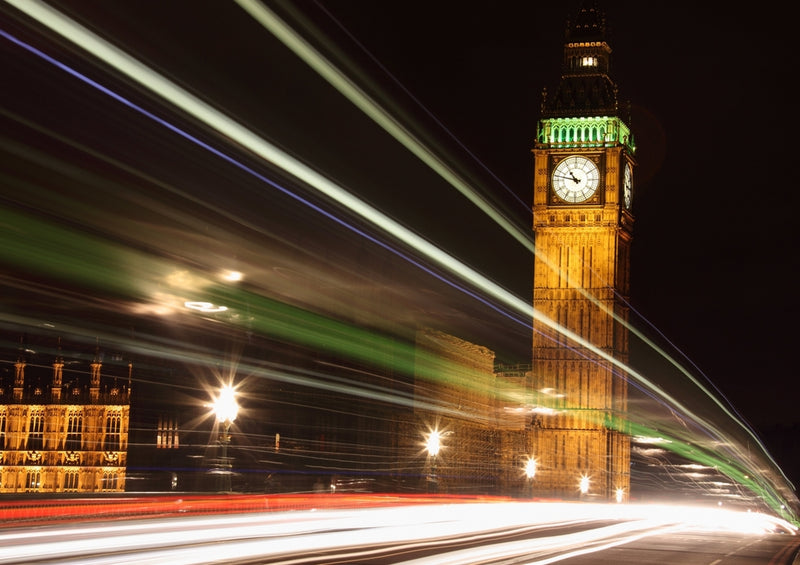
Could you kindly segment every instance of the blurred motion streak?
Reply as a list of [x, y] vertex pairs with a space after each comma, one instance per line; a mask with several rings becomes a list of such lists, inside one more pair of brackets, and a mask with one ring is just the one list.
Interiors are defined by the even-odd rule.
[[[40, 523], [38, 528], [28, 532], [10, 528], [0, 529], [0, 563], [22, 563], [81, 557], [84, 563], [119, 563], [120, 553], [139, 562], [194, 564], [268, 558], [285, 562], [320, 551], [342, 551], [335, 557], [359, 558], [409, 554], [400, 563], [425, 563], [431, 559], [411, 557], [410, 551], [424, 547], [435, 550], [435, 563], [463, 564], [524, 557], [527, 563], [548, 563], [629, 543], [643, 538], [673, 533], [711, 531], [757, 537], [776, 532], [795, 534], [795, 527], [780, 519], [756, 513], [676, 505], [601, 505], [552, 502], [511, 502], [502, 498], [348, 495], [309, 495], [302, 497], [246, 497], [236, 496], [193, 498], [168, 497], [103, 503], [99, 508], [116, 505], [122, 517], [126, 506], [141, 517], [150, 513], [157, 519], [49, 525]], [[452, 543], [456, 540], [480, 541], [469, 549]], [[163, 518], [177, 512], [185, 514], [182, 520]], [[50, 518], [58, 517], [58, 506], [53, 506]], [[509, 542], [509, 531], [519, 538]]]
[[[530, 328], [534, 318], [616, 369], [681, 422], [676, 426], [653, 425], [648, 414], [633, 411], [610, 425], [640, 436], [664, 440], [661, 447], [713, 468], [754, 493], [781, 514], [790, 496], [785, 489], [786, 480], [751, 429], [684, 367], [632, 325], [620, 320], [640, 339], [669, 362], [723, 413], [724, 421], [700, 411], [674, 395], [650, 378], [548, 319], [523, 300], [280, 149], [42, 2], [31, 0], [5, 0], [217, 132], [231, 143], [236, 143], [314, 189], [379, 230], [425, 257], [422, 262], [298, 195], [233, 158], [0, 29], [4, 37], [218, 157], [392, 253], [520, 326]], [[124, 246], [3, 208], [0, 217], [5, 233], [0, 259], [18, 269], [110, 294], [134, 308], [152, 307], [153, 311], [178, 312], [182, 315], [204, 315], [212, 312], [186, 312], [184, 304], [203, 302], [227, 309], [212, 319], [284, 340], [388, 368], [405, 375], [416, 374], [427, 380], [447, 380], [463, 387], [474, 386], [451, 361], [422, 353], [381, 335], [269, 297], [258, 292], [218, 282], [197, 268], [178, 269], [170, 262], [142, 250], [139, 242], [130, 241]], [[533, 253], [532, 236], [514, 227], [406, 129], [308, 45], [281, 20], [260, 3], [239, 0], [239, 4], [380, 125]], [[250, 372], [318, 387], [348, 388], [343, 382], [326, 382], [316, 374], [295, 374], [276, 368], [252, 367]], [[352, 386], [350, 393], [404, 404], [411, 401], [391, 392]], [[152, 288], [137, 286], [133, 271], [151, 278]], [[746, 435], [743, 441], [725, 430], [728, 422]], [[499, 396], [518, 399], [519, 390], [511, 386]], [[158, 352], [162, 355], [198, 357], [198, 353]], [[770, 469], [764, 473], [760, 459], [767, 459]], [[455, 276], [455, 280], [440, 274], [439, 268]], [[554, 408], [557, 404], [529, 409]], [[130, 346], [144, 347], [138, 341]]]

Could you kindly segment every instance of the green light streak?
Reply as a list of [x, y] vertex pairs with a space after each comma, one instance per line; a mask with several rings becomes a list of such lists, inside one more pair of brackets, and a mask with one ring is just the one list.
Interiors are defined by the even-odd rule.
[[736, 465], [728, 459], [717, 456], [714, 451], [697, 444], [690, 443], [641, 423], [622, 419], [617, 418], [603, 422], [606, 427], [634, 436], [660, 438], [665, 441], [658, 444], [659, 447], [672, 452], [686, 459], [714, 469], [752, 492], [777, 513], [786, 519], [796, 524], [800, 524], [794, 516], [790, 515], [785, 507], [783, 498], [773, 489], [753, 479], [758, 473], [749, 472], [745, 465]]
[[[54, 280], [105, 295], [109, 293], [129, 299], [147, 301], [151, 298], [146, 288], [139, 288], [132, 281], [139, 281], [143, 273], [162, 281], [167, 281], [176, 268], [170, 263], [79, 232], [48, 223], [32, 216], [0, 208], [0, 222], [5, 234], [4, 245], [0, 246], [0, 262], [47, 280]], [[460, 365], [419, 350], [413, 343], [406, 343], [390, 337], [331, 319], [236, 287], [205, 288], [203, 298], [218, 304], [225, 304], [232, 313], [247, 312], [252, 315], [246, 319], [230, 317], [228, 323], [251, 327], [262, 335], [299, 344], [317, 351], [341, 355], [379, 367], [392, 369], [404, 375], [474, 386], [464, 374], [464, 368]], [[192, 279], [204, 280], [203, 274], [195, 274]], [[183, 315], [200, 315], [187, 310]]]
[[0, 207], [0, 225], [4, 231], [3, 243], [0, 247], [0, 260], [7, 265], [14, 265], [19, 269], [39, 274], [46, 280], [58, 280], [121, 296], [145, 296], [130, 282], [137, 280], [136, 273], [162, 273], [165, 278], [169, 271], [160, 263], [139, 252], [121, 249], [98, 238], [61, 228], [31, 216], [20, 214]]
[[[462, 365], [419, 350], [415, 345], [353, 326], [234, 287], [207, 288], [205, 298], [216, 303], [229, 305], [231, 311], [252, 313], [249, 319], [231, 318], [228, 323], [242, 325], [279, 340], [287, 340], [315, 350], [340, 355], [386, 369], [432, 381], [455, 383], [463, 387], [477, 387]], [[136, 278], [125, 273], [133, 268], [163, 273], [166, 278], [173, 268], [167, 263], [98, 239], [48, 224], [29, 216], [14, 213], [0, 208], [0, 223], [9, 235], [0, 249], [0, 260], [35, 273], [68, 281], [82, 287], [105, 291], [111, 290], [127, 297], [143, 297], [143, 293], [127, 282]], [[665, 447], [686, 458], [713, 467], [760, 496], [777, 512], [786, 514], [778, 494], [747, 477], [757, 475], [714, 455], [711, 451], [664, 434], [643, 424], [621, 418], [602, 421], [606, 427], [630, 434], [664, 437], [670, 441]], [[410, 404], [408, 400], [347, 385], [324, 383], [312, 378], [274, 371], [252, 368], [251, 373], [313, 387], [351, 393], [358, 396], [400, 404]], [[470, 415], [445, 405], [425, 406], [461, 418]], [[204, 356], [195, 352], [185, 357], [173, 352], [166, 356], [196, 362]], [[214, 362], [217, 358], [206, 355], [207, 362]], [[583, 417], [596, 415], [593, 411]], [[130, 343], [141, 349], [141, 344]], [[161, 349], [157, 355], [165, 356]]]

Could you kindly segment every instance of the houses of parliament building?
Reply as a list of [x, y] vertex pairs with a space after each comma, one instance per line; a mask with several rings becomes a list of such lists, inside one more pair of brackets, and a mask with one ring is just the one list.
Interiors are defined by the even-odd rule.
[[30, 357], [44, 357], [23, 341], [13, 362], [2, 362], [0, 378], [0, 493], [69, 492], [119, 492], [125, 490], [132, 367], [128, 365], [126, 374], [111, 376], [104, 373], [98, 349], [90, 359], [82, 362], [71, 358], [67, 364], [59, 348], [51, 354], [52, 364], [48, 366], [29, 362]]

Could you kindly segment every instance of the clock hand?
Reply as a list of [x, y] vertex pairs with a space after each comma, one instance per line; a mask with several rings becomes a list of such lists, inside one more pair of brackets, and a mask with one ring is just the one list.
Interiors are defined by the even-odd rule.
[[574, 173], [571, 170], [569, 173], [573, 181], [577, 184], [581, 183], [579, 179], [575, 177]]
[[554, 175], [555, 177], [564, 179], [569, 180], [571, 180], [576, 183], [580, 183], [580, 180], [578, 179], [573, 175], [569, 176], [561, 175]]

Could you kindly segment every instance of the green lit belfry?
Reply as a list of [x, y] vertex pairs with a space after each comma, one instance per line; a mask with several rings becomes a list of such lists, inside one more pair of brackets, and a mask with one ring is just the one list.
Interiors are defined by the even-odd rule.
[[[630, 257], [634, 218], [632, 214], [635, 145], [631, 131], [621, 115], [617, 86], [610, 76], [611, 54], [604, 14], [593, 4], [585, 2], [567, 22], [561, 81], [554, 93], [544, 93], [534, 153], [533, 226], [536, 248], [534, 263], [532, 366], [527, 385], [531, 401], [529, 448], [536, 461], [536, 475], [531, 487], [533, 495], [593, 498], [597, 500], [627, 500], [630, 494], [630, 438], [626, 432], [627, 380], [619, 366], [628, 362], [629, 342], [626, 324], [629, 315]], [[570, 332], [566, 335], [553, 329], [551, 321]]]

